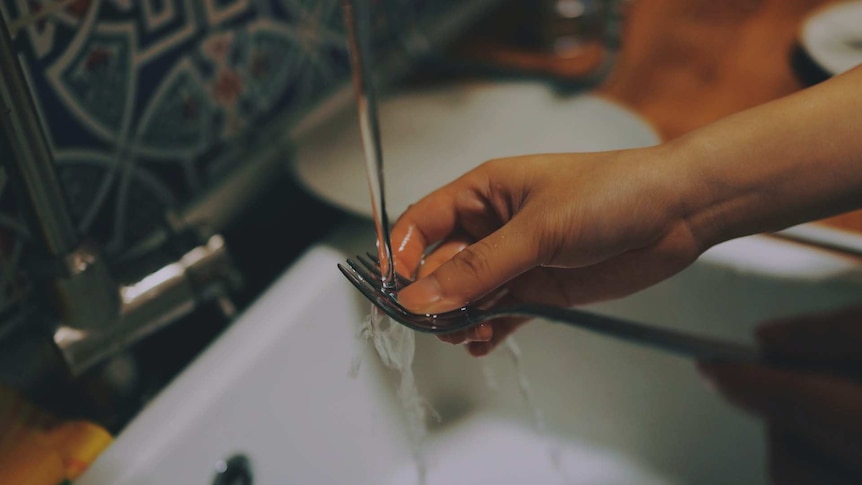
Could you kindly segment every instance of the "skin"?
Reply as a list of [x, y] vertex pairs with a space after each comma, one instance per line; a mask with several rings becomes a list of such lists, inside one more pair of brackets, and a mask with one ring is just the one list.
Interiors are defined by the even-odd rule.
[[[416, 313], [437, 313], [468, 305], [507, 304], [520, 301], [569, 306], [622, 297], [648, 287], [679, 272], [715, 244], [744, 235], [773, 231], [862, 207], [862, 68], [857, 68], [817, 86], [727, 118], [668, 143], [641, 149], [595, 153], [529, 155], [489, 161], [422, 199], [408, 209], [393, 227], [392, 238], [398, 272], [419, 276], [416, 282], [401, 291], [399, 301]], [[858, 480], [862, 471], [847, 462], [861, 463], [862, 428], [818, 425], [816, 430], [794, 422], [782, 409], [801, 409], [807, 423], [829, 418], [862, 421], [862, 390], [857, 379], [752, 365], [701, 364], [702, 374], [732, 401], [770, 423], [773, 471], [778, 476], [820, 450]], [[472, 355], [486, 355], [524, 321], [502, 320], [443, 338], [451, 343], [466, 343]], [[824, 335], [820, 356], [826, 359], [845, 351], [840, 336], [859, 335], [862, 312], [854, 311]], [[808, 319], [775, 332], [804, 347], [812, 342], [792, 336], [808, 335], [836, 316]], [[803, 470], [821, 481], [785, 480], [780, 483], [831, 483], [819, 464]], [[837, 362], [839, 369], [858, 365], [862, 338], [853, 341], [852, 359]], [[766, 350], [782, 351], [781, 338], [763, 337]]]

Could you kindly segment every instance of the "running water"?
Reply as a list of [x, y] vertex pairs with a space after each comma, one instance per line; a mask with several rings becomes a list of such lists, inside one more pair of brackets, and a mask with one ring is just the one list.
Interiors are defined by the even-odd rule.
[[[383, 290], [396, 291], [394, 266], [385, 201], [383, 161], [376, 98], [371, 70], [371, 14], [368, 0], [341, 0], [347, 32], [360, 127], [366, 164], [366, 169], [377, 238], [377, 246], [381, 269]], [[399, 373], [400, 381], [397, 387], [397, 396], [406, 416], [408, 436], [419, 473], [419, 483], [424, 484], [426, 480], [426, 468], [421, 446], [427, 433], [426, 406], [418, 391], [412, 367], [415, 351], [415, 335], [412, 330], [387, 318], [376, 306], [372, 305], [370, 314], [363, 324], [360, 333], [361, 338], [372, 343], [383, 365]], [[358, 372], [358, 360], [351, 372]]]
[[[544, 435], [546, 431], [546, 424], [544, 415], [537, 404], [523, 365], [521, 351], [514, 337], [510, 336], [505, 340], [504, 348], [509, 356], [514, 368], [518, 383], [519, 390], [531, 415], [533, 425], [535, 430], [538, 435]], [[562, 451], [558, 445], [552, 442], [549, 447], [549, 457], [552, 464], [556, 470], [563, 474], [561, 466]], [[486, 373], [486, 379], [490, 376], [492, 382], [488, 382], [489, 388], [492, 386], [496, 387], [496, 382], [493, 381], [493, 374]]]
[[[393, 258], [385, 199], [383, 161], [376, 98], [371, 70], [372, 63], [371, 48], [371, 14], [368, 0], [341, 0], [347, 33], [360, 128], [366, 164], [366, 169], [376, 232], [383, 289], [393, 292], [397, 291]], [[397, 390], [397, 397], [406, 415], [408, 435], [418, 470], [420, 484], [426, 483], [426, 466], [421, 446], [427, 433], [426, 404], [419, 394], [412, 367], [415, 351], [415, 335], [413, 331], [386, 317], [376, 306], [372, 305], [370, 314], [366, 319], [360, 331], [361, 338], [372, 343], [383, 365], [399, 373], [400, 379]], [[513, 339], [508, 338], [505, 347], [514, 364], [521, 393], [531, 413], [533, 424], [538, 434], [543, 434], [545, 430], [544, 417], [535, 402], [520, 360], [520, 351]], [[559, 470], [559, 450], [551, 447], [551, 460]], [[492, 380], [490, 369], [486, 365], [483, 369], [488, 383]], [[358, 372], [359, 363], [358, 359], [351, 370], [352, 375]]]
[[505, 341], [504, 346], [506, 352], [509, 356], [515, 370], [519, 390], [523, 398], [525, 403], [531, 414], [532, 423], [537, 433], [541, 434], [545, 432], [545, 421], [544, 416], [540, 409], [535, 403], [535, 399], [522, 363], [521, 350], [513, 337], [509, 336]]
[[373, 64], [371, 44], [371, 16], [369, 0], [341, 0], [346, 27], [352, 68], [354, 86], [366, 165], [366, 170], [377, 237], [377, 244], [384, 289], [395, 290], [395, 274], [385, 199], [383, 161], [376, 97], [373, 76], [370, 68]]
[[406, 417], [408, 437], [419, 474], [419, 483], [424, 484], [426, 480], [426, 466], [421, 446], [427, 434], [427, 407], [425, 401], [420, 396], [413, 371], [413, 363], [415, 352], [415, 332], [385, 316], [379, 308], [372, 305], [370, 314], [365, 320], [360, 332], [360, 338], [372, 343], [384, 366], [399, 373], [400, 379], [397, 389], [397, 396]]

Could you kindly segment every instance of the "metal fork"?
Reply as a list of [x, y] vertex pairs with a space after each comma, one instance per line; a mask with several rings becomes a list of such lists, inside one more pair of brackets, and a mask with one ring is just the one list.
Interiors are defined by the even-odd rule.
[[338, 264], [340, 271], [364, 296], [394, 320], [416, 331], [434, 334], [446, 334], [465, 329], [483, 322], [503, 317], [518, 317], [541, 318], [574, 326], [619, 339], [655, 348], [685, 357], [709, 361], [762, 362], [763, 358], [758, 350], [753, 347], [649, 325], [575, 309], [533, 304], [520, 304], [502, 308], [481, 309], [469, 306], [441, 314], [418, 314], [410, 312], [398, 303], [397, 290], [411, 283], [410, 279], [396, 273], [396, 290], [390, 290], [382, 287], [382, 279], [376, 258], [369, 253], [367, 258], [360, 255], [353, 259], [347, 258], [346, 265]]

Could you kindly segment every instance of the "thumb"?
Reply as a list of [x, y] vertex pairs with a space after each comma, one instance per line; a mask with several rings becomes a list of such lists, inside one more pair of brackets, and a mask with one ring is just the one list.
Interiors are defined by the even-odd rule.
[[407, 309], [416, 313], [439, 313], [460, 308], [498, 288], [510, 280], [536, 266], [538, 259], [538, 245], [533, 231], [517, 217], [493, 233], [459, 252], [430, 274], [400, 291], [398, 297], [400, 303]]

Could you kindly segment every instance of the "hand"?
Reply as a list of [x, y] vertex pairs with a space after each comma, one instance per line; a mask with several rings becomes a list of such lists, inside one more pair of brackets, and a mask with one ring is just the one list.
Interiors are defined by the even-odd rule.
[[[706, 248], [731, 238], [778, 229], [862, 207], [862, 137], [857, 136], [862, 114], [862, 98], [857, 95], [862, 78], [862, 66], [796, 94], [736, 114], [657, 147], [602, 153], [522, 156], [491, 161], [428, 196], [407, 211], [392, 230], [398, 270], [412, 276], [427, 248], [442, 241], [457, 239], [468, 245], [400, 294], [402, 304], [415, 312], [436, 313], [469, 304], [490, 304], [484, 297], [569, 306], [627, 295], [671, 276], [692, 262]], [[518, 324], [497, 322], [486, 330], [474, 330], [484, 342], [470, 346], [473, 354], [484, 354]]]
[[[489, 161], [409, 207], [392, 229], [396, 269], [403, 274], [420, 276], [417, 282], [400, 291], [399, 300], [407, 308], [418, 313], [439, 313], [471, 304], [489, 305], [488, 298], [501, 305], [518, 301], [568, 306], [628, 295], [664, 279], [691, 264], [703, 249], [685, 220], [680, 199], [686, 196], [684, 176], [667, 177], [662, 162], [671, 156], [663, 146], [645, 149], [587, 154], [535, 155]], [[503, 320], [443, 338], [450, 342], [473, 341], [469, 347], [474, 356], [487, 353], [520, 324], [520, 320]], [[445, 242], [425, 258], [427, 264], [419, 268], [427, 248]]]
[[701, 373], [730, 401], [765, 421], [768, 431], [770, 474], [775, 484], [862, 484], [862, 350], [862, 308], [855, 308], [824, 316], [809, 317], [762, 326], [757, 335], [765, 352], [776, 359], [791, 360], [810, 370], [788, 370], [757, 365], [725, 364], [700, 364]]

